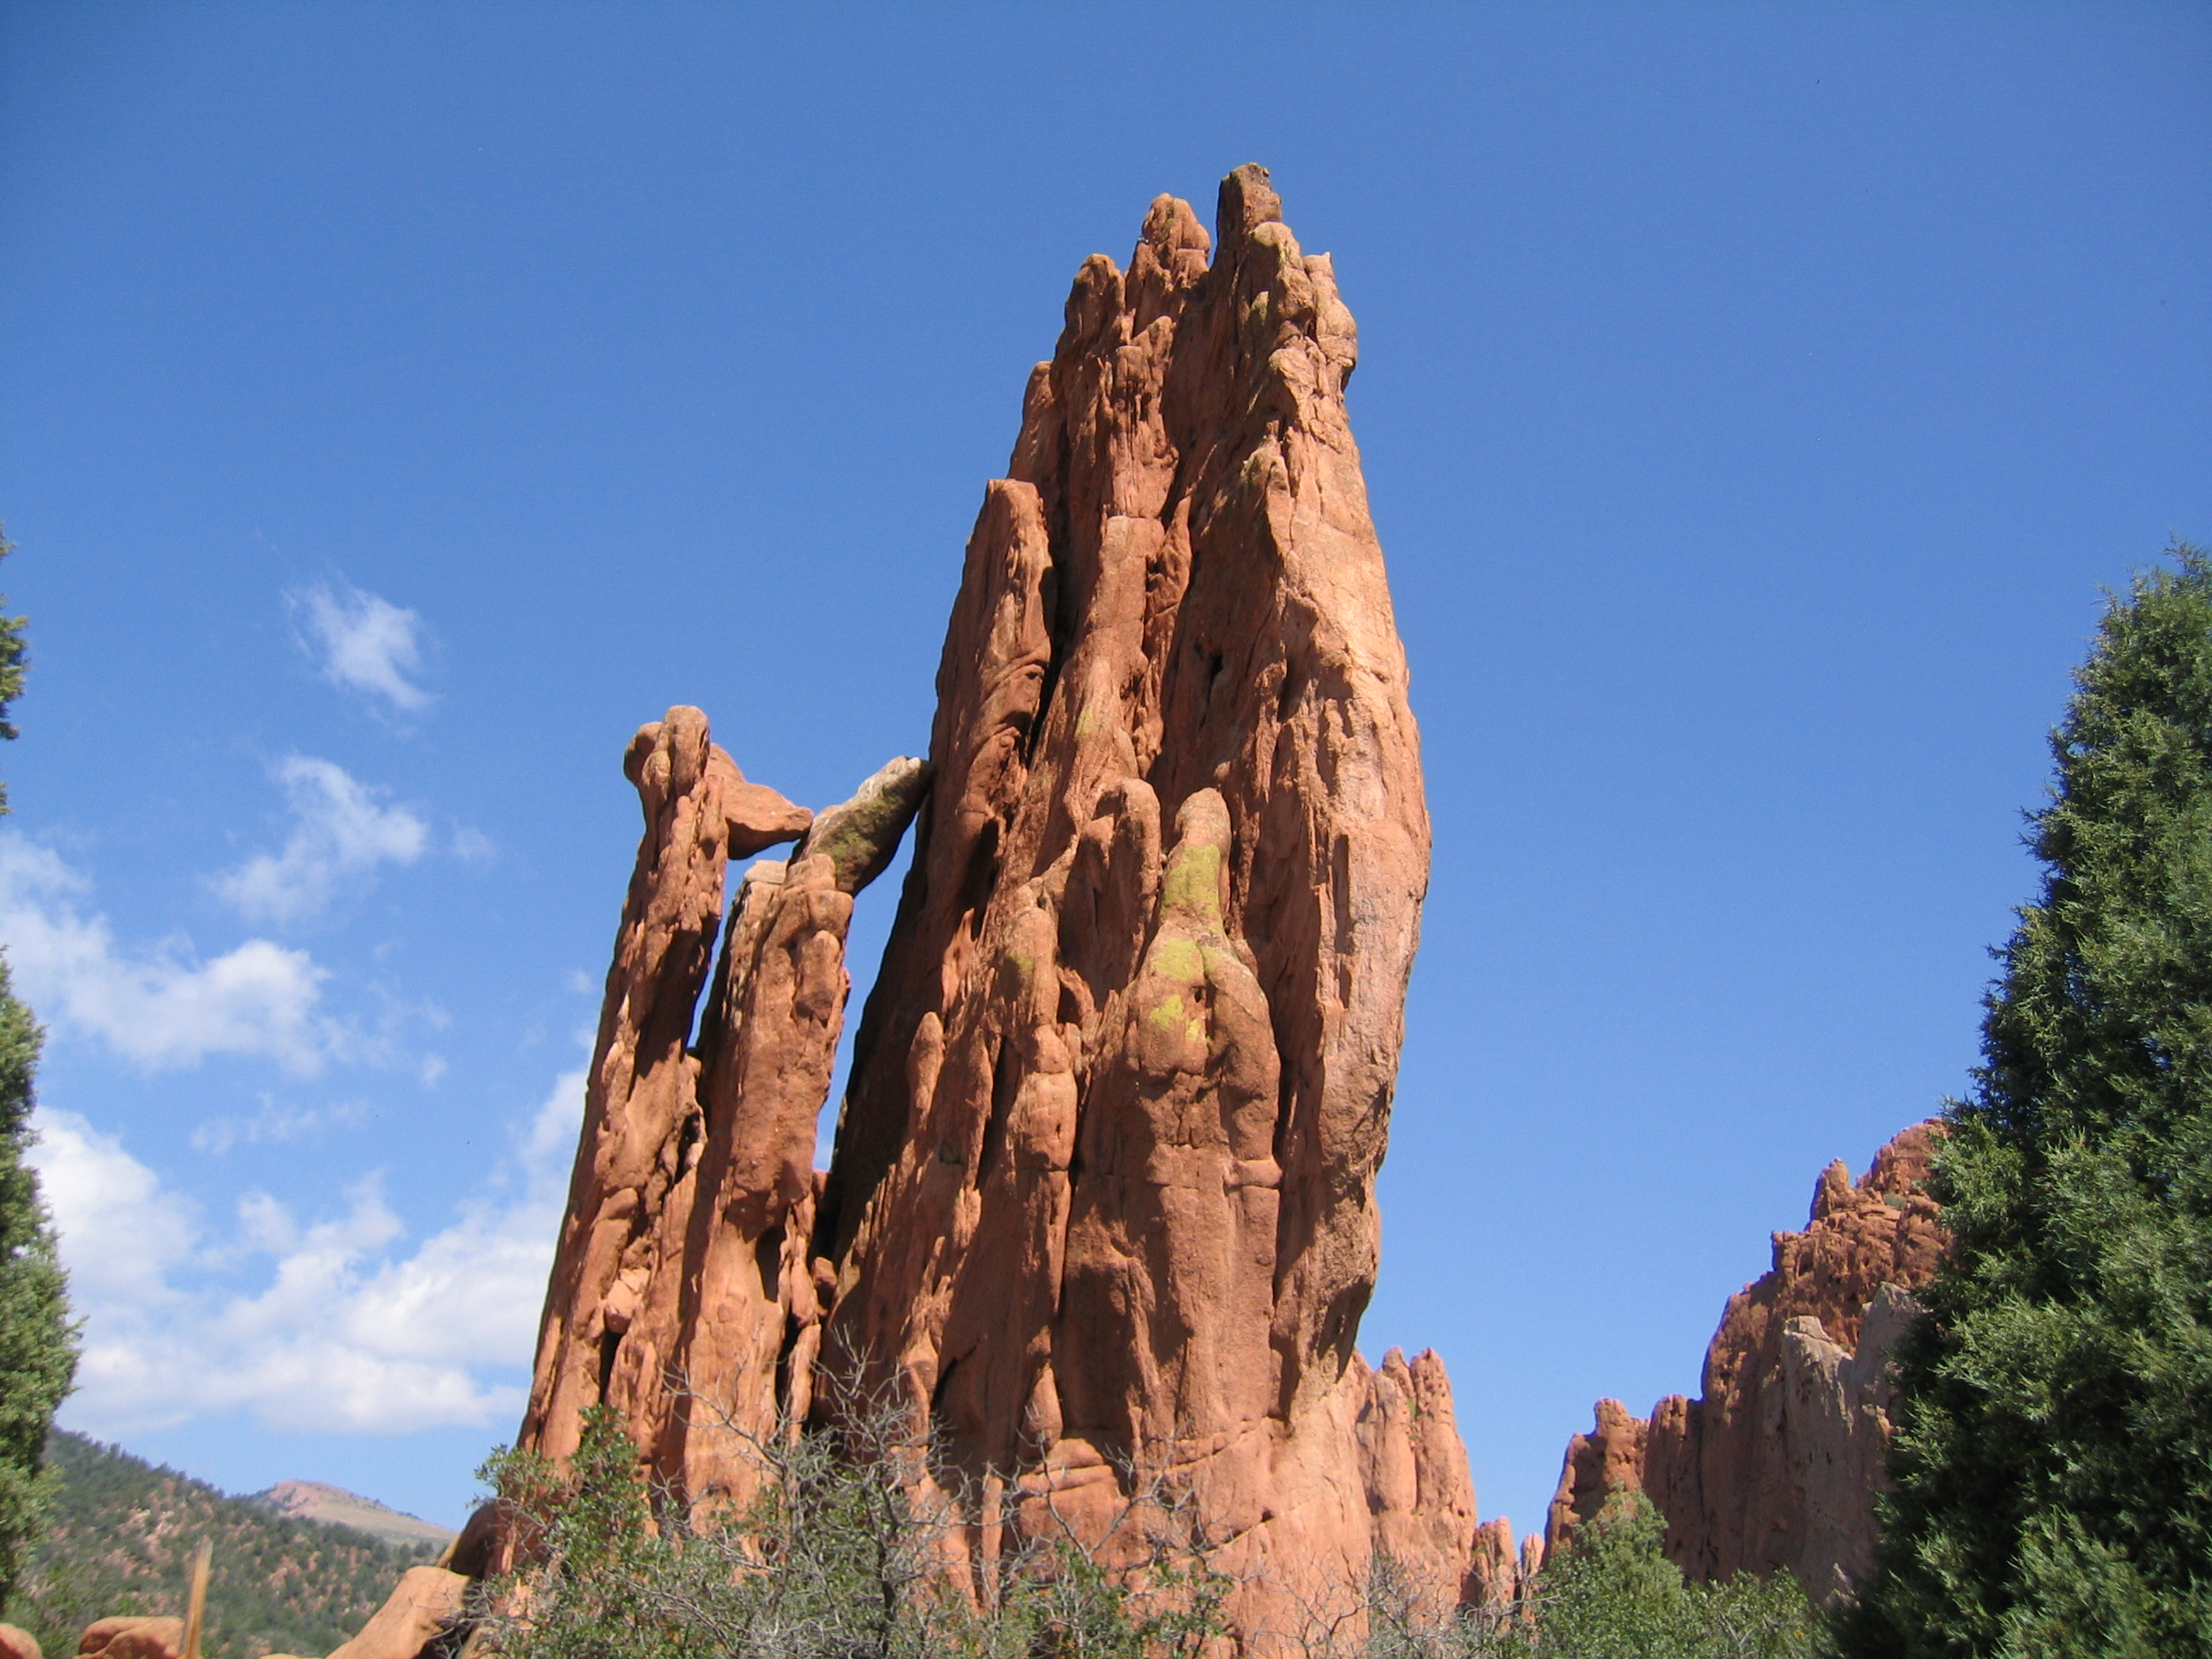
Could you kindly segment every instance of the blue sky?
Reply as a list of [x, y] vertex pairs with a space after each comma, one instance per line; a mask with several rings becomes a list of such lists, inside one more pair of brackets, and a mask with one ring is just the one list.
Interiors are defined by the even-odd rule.
[[[1267, 163], [1304, 246], [1331, 252], [1364, 345], [1351, 402], [1414, 677], [1437, 849], [1383, 1199], [1385, 1262], [1363, 1346], [1437, 1346], [1449, 1364], [1483, 1511], [1534, 1525], [1592, 1401], [1692, 1391], [1715, 1320], [1838, 1155], [1853, 1164], [1965, 1083], [1992, 944], [2033, 883], [2019, 823], [2100, 597], [2175, 535], [2212, 539], [2212, 13], [2189, 6], [776, 8], [3, 4], [0, 23], [0, 513], [18, 548], [0, 577], [34, 652], [0, 839], [0, 937], [49, 1030], [41, 1147], [88, 1325], [84, 1383], [63, 1419], [237, 1489], [320, 1478], [453, 1523], [483, 1451], [514, 1431], [599, 989], [637, 828], [622, 745], [672, 702], [697, 702], [747, 774], [817, 805], [927, 739], [934, 665], [966, 533], [1084, 255], [1126, 256], [1155, 192], [1200, 203], [1234, 164]], [[865, 989], [896, 880], [863, 897], [853, 957]]]

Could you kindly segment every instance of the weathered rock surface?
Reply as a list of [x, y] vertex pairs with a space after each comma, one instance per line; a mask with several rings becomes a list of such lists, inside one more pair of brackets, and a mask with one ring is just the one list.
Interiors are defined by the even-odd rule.
[[[749, 1496], [755, 1470], [746, 1438], [768, 1433], [785, 1413], [805, 1413], [818, 1310], [809, 1249], [817, 1183], [813, 1167], [816, 1116], [826, 1099], [849, 986], [842, 954], [854, 893], [885, 868], [929, 781], [924, 763], [895, 760], [820, 819], [739, 775], [696, 709], [678, 708], [634, 739], [624, 765], [644, 805], [646, 825], [611, 971], [567, 1218], [552, 1276], [529, 1410], [517, 1443], [559, 1458], [575, 1449], [582, 1409], [603, 1402], [615, 1407], [660, 1479], [696, 1500]], [[721, 919], [726, 860], [799, 836], [793, 860], [754, 863], [743, 878], [708, 989], [708, 966]], [[472, 1522], [454, 1555], [479, 1574], [507, 1565], [494, 1511]]]
[[1444, 1611], [1461, 1602], [1500, 1599], [1499, 1547], [1510, 1558], [1510, 1534], [1495, 1535], [1502, 1522], [1478, 1528], [1475, 1498], [1466, 1451], [1457, 1431], [1449, 1385], [1442, 1361], [1432, 1351], [1422, 1353], [1409, 1365], [1400, 1351], [1393, 1348], [1370, 1379], [1368, 1400], [1356, 1423], [1362, 1475], [1370, 1509], [1371, 1547], [1397, 1562], [1431, 1611]]
[[[1183, 202], [1157, 199], [1127, 270], [1094, 255], [1078, 273], [1055, 356], [1032, 374], [1008, 477], [986, 488], [942, 656], [930, 754], [937, 771], [890, 948], [861, 1024], [819, 1230], [836, 1279], [830, 1361], [899, 1389], [977, 1474], [1031, 1471], [1030, 1496], [1079, 1514], [1126, 1459], [1192, 1481], [1214, 1527], [1249, 1563], [1309, 1564], [1341, 1583], [1364, 1569], [1374, 1528], [1363, 1482], [1360, 1415], [1393, 1410], [1352, 1349], [1377, 1264], [1373, 1182], [1384, 1146], [1430, 839], [1404, 659], [1342, 396], [1357, 346], [1328, 258], [1302, 252], [1260, 167], [1224, 179], [1212, 238]], [[1465, 1528], [1455, 1511], [1405, 1525], [1451, 1540]]]
[[0, 1623], [0, 1659], [43, 1659], [41, 1649], [35, 1638], [27, 1632], [10, 1624]]
[[416, 1659], [462, 1618], [469, 1581], [465, 1576], [434, 1566], [422, 1566], [407, 1571], [385, 1603], [356, 1637], [332, 1651], [328, 1659]]
[[[944, 645], [928, 763], [897, 761], [817, 819], [757, 791], [738, 830], [735, 773], [690, 709], [641, 733], [631, 763], [647, 821], [608, 989], [584, 1135], [520, 1444], [565, 1456], [584, 1406], [613, 1404], [658, 1474], [695, 1502], [743, 1498], [753, 1478], [744, 1443], [858, 1390], [901, 1399], [1000, 1515], [1039, 1526], [1048, 1507], [1079, 1529], [1119, 1509], [1128, 1481], [1164, 1477], [1195, 1494], [1221, 1564], [1252, 1577], [1237, 1613], [1248, 1638], [1308, 1591], [1342, 1595], [1387, 1551], [1435, 1604], [1511, 1595], [1522, 1570], [1509, 1528], [1480, 1525], [1442, 1364], [1432, 1353], [1369, 1370], [1353, 1346], [1377, 1266], [1374, 1178], [1384, 1149], [1430, 839], [1403, 653], [1342, 396], [1357, 346], [1327, 258], [1302, 252], [1260, 167], [1224, 180], [1212, 238], [1186, 203], [1158, 198], [1127, 270], [1096, 255], [1078, 273], [1055, 356], [1032, 374], [1008, 477], [987, 486]], [[860, 1031], [827, 1178], [814, 1176], [813, 1134], [842, 1019], [851, 896], [884, 869], [910, 818], [915, 855]], [[805, 830], [791, 859], [747, 871], [707, 986], [726, 858]], [[476, 1571], [501, 1564], [496, 1516], [481, 1516], [455, 1549]]]
[[118, 1615], [94, 1621], [80, 1635], [78, 1655], [100, 1655], [105, 1659], [179, 1659], [185, 1633], [182, 1618]]
[[1706, 1355], [1701, 1399], [1668, 1396], [1643, 1420], [1613, 1401], [1599, 1401], [1593, 1433], [1571, 1439], [1547, 1527], [1547, 1547], [1555, 1548], [1575, 1524], [1594, 1515], [1613, 1485], [1648, 1492], [1667, 1519], [1667, 1554], [1692, 1576], [1705, 1581], [1789, 1566], [1814, 1595], [1832, 1601], [1864, 1575], [1875, 1540], [1873, 1499], [1881, 1488], [1888, 1428], [1888, 1348], [1918, 1311], [1908, 1294], [1933, 1273], [1943, 1244], [1935, 1201], [1923, 1190], [1936, 1127], [1926, 1122], [1906, 1129], [1883, 1148], [1856, 1185], [1840, 1160], [1821, 1173], [1806, 1231], [1773, 1235], [1773, 1268], [1730, 1299]]
[[681, 706], [636, 732], [624, 757], [624, 770], [639, 792], [646, 823], [617, 935], [587, 1084], [584, 1124], [541, 1326], [530, 1403], [517, 1443], [560, 1458], [574, 1450], [581, 1409], [599, 1401], [620, 1333], [620, 1279], [637, 1279], [660, 1241], [659, 1223], [680, 1169], [683, 1127], [696, 1119], [697, 1060], [685, 1048], [721, 915], [726, 862], [805, 833], [811, 815], [747, 780], [711, 738], [703, 713]]

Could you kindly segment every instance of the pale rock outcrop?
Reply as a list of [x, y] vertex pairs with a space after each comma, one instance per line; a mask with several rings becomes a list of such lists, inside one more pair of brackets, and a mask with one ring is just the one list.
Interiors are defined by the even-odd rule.
[[1662, 1399], [1648, 1420], [1632, 1417], [1616, 1401], [1600, 1401], [1593, 1434], [1571, 1439], [1547, 1528], [1547, 1548], [1556, 1548], [1575, 1524], [1593, 1516], [1614, 1485], [1647, 1492], [1667, 1519], [1666, 1553], [1692, 1577], [1707, 1581], [1788, 1567], [1825, 1602], [1844, 1596], [1867, 1570], [1876, 1539], [1873, 1500], [1882, 1488], [1888, 1431], [1889, 1347], [1918, 1311], [1908, 1293], [1932, 1276], [1943, 1247], [1936, 1201], [1923, 1189], [1939, 1126], [1930, 1121], [1907, 1128], [1880, 1151], [1868, 1173], [1855, 1183], [1839, 1160], [1821, 1173], [1805, 1231], [1773, 1235], [1773, 1268], [1730, 1298], [1705, 1358], [1703, 1397]]
[[1808, 1315], [1791, 1318], [1784, 1328], [1782, 1352], [1786, 1419], [1803, 1427], [1790, 1441], [1796, 1483], [1803, 1495], [1802, 1538], [1792, 1569], [1809, 1592], [1824, 1603], [1833, 1602], [1865, 1581], [1874, 1566], [1875, 1533], [1870, 1523], [1869, 1498], [1885, 1489], [1894, 1367], [1890, 1350], [1923, 1310], [1895, 1284], [1885, 1284], [1867, 1309], [1855, 1351], [1830, 1340], [1820, 1320]]
[[332, 1651], [327, 1659], [416, 1659], [453, 1629], [463, 1617], [468, 1577], [433, 1565], [408, 1569], [386, 1601], [355, 1637]]
[[1109, 1504], [1120, 1463], [1192, 1485], [1234, 1568], [1350, 1583], [1364, 1572], [1376, 1527], [1363, 1480], [1358, 1423], [1376, 1396], [1353, 1343], [1377, 1267], [1373, 1179], [1383, 1152], [1430, 838], [1402, 651], [1343, 399], [1357, 339], [1327, 258], [1301, 250], [1261, 168], [1242, 167], [1223, 181], [1212, 238], [1185, 203], [1157, 199], [1127, 270], [1094, 255], [1078, 273], [1055, 356], [1032, 374], [1008, 477], [987, 487], [942, 655], [930, 755], [938, 770], [891, 941], [862, 1020], [818, 1229], [836, 1277], [829, 1362], [898, 1389], [979, 1478], [1024, 1477], [1028, 1500], [1079, 1516]]

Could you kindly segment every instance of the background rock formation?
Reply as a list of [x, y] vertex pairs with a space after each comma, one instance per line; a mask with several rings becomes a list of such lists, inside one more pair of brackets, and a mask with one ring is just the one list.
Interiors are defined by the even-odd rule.
[[1669, 1558], [1701, 1581], [1789, 1567], [1823, 1601], [1845, 1594], [1870, 1565], [1875, 1535], [1873, 1498], [1881, 1488], [1888, 1429], [1887, 1348], [1918, 1312], [1908, 1292], [1932, 1276], [1942, 1243], [1936, 1203], [1923, 1190], [1936, 1125], [1908, 1127], [1883, 1148], [1856, 1185], [1840, 1159], [1821, 1173], [1806, 1231], [1773, 1235], [1773, 1268], [1729, 1300], [1705, 1358], [1701, 1399], [1668, 1396], [1643, 1420], [1613, 1400], [1598, 1402], [1593, 1433], [1571, 1439], [1546, 1529], [1547, 1547], [1556, 1547], [1573, 1525], [1595, 1515], [1613, 1486], [1649, 1492], [1668, 1521], [1665, 1547]]
[[862, 1024], [822, 1210], [821, 1235], [836, 1275], [830, 1360], [902, 1391], [979, 1479], [1030, 1472], [1026, 1492], [1078, 1516], [1106, 1499], [1125, 1459], [1188, 1480], [1243, 1560], [1321, 1560], [1343, 1583], [1368, 1560], [1358, 1422], [1377, 1401], [1353, 1341], [1377, 1267], [1373, 1176], [1382, 1156], [1430, 841], [1404, 659], [1342, 397], [1357, 347], [1328, 258], [1302, 252], [1260, 167], [1224, 180], [1212, 240], [1185, 203], [1157, 199], [1127, 271], [1095, 255], [1079, 271], [1055, 356], [1032, 374], [1009, 477], [987, 487], [942, 656], [930, 754], [938, 769], [891, 942]]

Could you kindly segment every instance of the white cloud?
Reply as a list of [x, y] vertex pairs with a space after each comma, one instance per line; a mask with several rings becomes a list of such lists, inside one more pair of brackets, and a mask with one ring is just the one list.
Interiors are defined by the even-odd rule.
[[315, 1107], [299, 1107], [282, 1102], [265, 1093], [260, 1097], [260, 1109], [252, 1117], [225, 1116], [205, 1121], [195, 1127], [190, 1139], [195, 1149], [221, 1156], [238, 1145], [289, 1144], [316, 1136], [327, 1129], [349, 1129], [360, 1127], [368, 1117], [368, 1103], [358, 1100]]
[[[355, 1185], [343, 1215], [303, 1226], [278, 1199], [257, 1192], [240, 1200], [230, 1237], [210, 1243], [190, 1207], [118, 1143], [69, 1112], [40, 1111], [40, 1144], [32, 1152], [55, 1213], [75, 1301], [88, 1320], [78, 1390], [64, 1411], [72, 1426], [110, 1437], [214, 1414], [247, 1411], [272, 1429], [391, 1434], [441, 1425], [505, 1424], [521, 1410], [521, 1389], [481, 1374], [529, 1366], [580, 1114], [585, 1073], [567, 1073], [518, 1136], [514, 1155], [446, 1227], [412, 1248], [374, 1176]], [[206, 1271], [237, 1261], [267, 1260], [266, 1285], [250, 1293], [224, 1287]]]
[[266, 1056], [298, 1073], [313, 1073], [337, 1043], [337, 1029], [319, 1011], [321, 988], [328, 975], [307, 953], [256, 939], [203, 963], [178, 940], [137, 950], [118, 947], [105, 915], [81, 916], [74, 902], [90, 884], [52, 850], [0, 831], [0, 937], [21, 994], [47, 1019], [102, 1039], [124, 1056], [149, 1069], [193, 1065], [210, 1052]]
[[215, 890], [252, 920], [280, 922], [301, 921], [324, 909], [343, 884], [365, 878], [381, 862], [412, 865], [428, 847], [428, 826], [404, 807], [380, 805], [375, 791], [361, 784], [332, 762], [295, 754], [280, 762], [275, 775], [289, 793], [296, 823], [279, 854], [258, 854], [240, 868], [214, 879]]
[[287, 593], [288, 600], [301, 619], [310, 648], [319, 657], [322, 677], [334, 684], [384, 698], [398, 711], [414, 714], [428, 708], [434, 699], [410, 678], [421, 669], [422, 623], [417, 613], [394, 605], [380, 597], [343, 584], [318, 584]]

